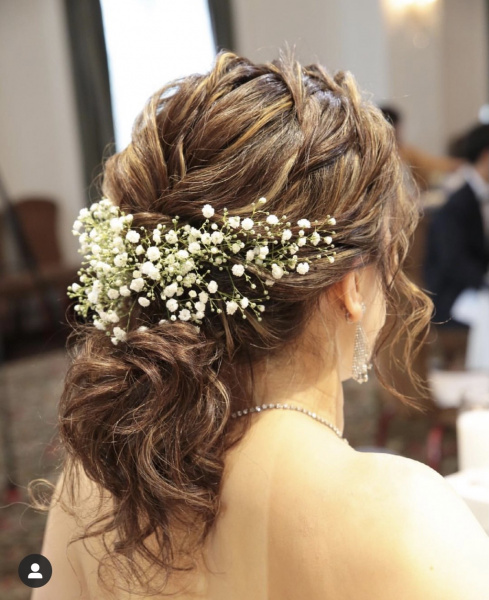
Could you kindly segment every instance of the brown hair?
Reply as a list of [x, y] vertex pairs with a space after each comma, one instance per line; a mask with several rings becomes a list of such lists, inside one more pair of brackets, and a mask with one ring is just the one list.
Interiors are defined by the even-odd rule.
[[[329, 215], [336, 216], [336, 262], [315, 261], [307, 276], [285, 276], [272, 287], [262, 323], [252, 316], [244, 320], [222, 314], [207, 316], [201, 331], [184, 322], [158, 324], [164, 309], [157, 305], [136, 315], [126, 341], [114, 347], [104, 333], [88, 326], [79, 333], [60, 408], [60, 430], [67, 450], [66, 481], [75, 478], [74, 470], [81, 465], [88, 477], [111, 494], [113, 509], [90, 525], [84, 536], [117, 532], [117, 544], [108, 548], [108, 556], [126, 561], [132, 575], [138, 577], [138, 559], [142, 558], [170, 573], [184, 567], [180, 557], [191, 557], [211, 528], [219, 510], [219, 494], [226, 451], [243, 436], [245, 420], [232, 420], [229, 414], [253, 403], [251, 385], [254, 364], [299, 337], [321, 294], [360, 264], [376, 264], [392, 311], [400, 316], [404, 331], [408, 331], [407, 355], [430, 316], [430, 301], [404, 276], [401, 269], [418, 216], [414, 202], [406, 196], [393, 130], [376, 107], [362, 98], [350, 73], [341, 72], [332, 77], [319, 65], [303, 67], [289, 57], [261, 66], [228, 52], [218, 55], [214, 68], [207, 75], [195, 75], [167, 85], [150, 99], [134, 126], [131, 144], [106, 163], [103, 192], [134, 218], [134, 225], [154, 226], [178, 215], [183, 222], [201, 223], [203, 206], [209, 202], [220, 216], [227, 207], [229, 214], [250, 215], [252, 202], [265, 195], [270, 212], [287, 216], [292, 223], [303, 217], [324, 226]], [[175, 530], [197, 532], [186, 547], [178, 546]], [[211, 273], [222, 290], [231, 285], [227, 271]], [[136, 330], [141, 323], [149, 326], [145, 332]], [[400, 313], [400, 298], [406, 308]]]

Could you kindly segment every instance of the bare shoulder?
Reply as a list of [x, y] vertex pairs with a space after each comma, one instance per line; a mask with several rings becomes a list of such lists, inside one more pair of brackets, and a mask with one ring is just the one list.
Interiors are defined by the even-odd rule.
[[[86, 476], [81, 470], [69, 480], [64, 472], [60, 477], [53, 496], [45, 532], [42, 552], [51, 562], [53, 569], [52, 577], [48, 584], [41, 588], [35, 589], [31, 600], [86, 600], [91, 597], [91, 588], [97, 579], [98, 559], [104, 552], [101, 542], [94, 539], [85, 542], [76, 540], [90, 523], [102, 515], [104, 511], [110, 508], [109, 501]], [[71, 487], [73, 493], [67, 493]], [[101, 592], [98, 598], [102, 598]]]
[[363, 454], [350, 451], [337, 456], [338, 464], [329, 466], [323, 458], [310, 460], [299, 476], [304, 497], [295, 524], [302, 533], [297, 551], [304, 559], [302, 566], [313, 585], [308, 597], [321, 599], [326, 592], [339, 599], [359, 598], [360, 589], [362, 600], [381, 600], [423, 598], [427, 600], [481, 600], [489, 597], [489, 539], [462, 500], [458, 498], [440, 475], [418, 462], [386, 454]]
[[[376, 531], [382, 543], [380, 547], [384, 556], [394, 556], [396, 564], [402, 572], [402, 586], [406, 597], [441, 598], [448, 600], [462, 598], [466, 600], [489, 598], [489, 539], [466, 505], [439, 474], [421, 463], [399, 457], [384, 455], [359, 456], [359, 463], [370, 463], [370, 468], [365, 468], [365, 476], [373, 479], [375, 493], [368, 498], [368, 512], [379, 517], [376, 527]], [[383, 512], [378, 514], [375, 503], [378, 497], [382, 498], [381, 505]], [[396, 588], [396, 598], [402, 598]], [[369, 485], [364, 478], [364, 486]]]

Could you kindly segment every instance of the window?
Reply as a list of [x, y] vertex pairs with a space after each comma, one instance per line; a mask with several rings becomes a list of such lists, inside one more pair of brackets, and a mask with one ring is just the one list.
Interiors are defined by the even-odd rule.
[[123, 0], [101, 0], [108, 58], [117, 151], [129, 144], [132, 126], [135, 118], [151, 94], [171, 80], [197, 72], [209, 71], [215, 56], [215, 48], [207, 0]]

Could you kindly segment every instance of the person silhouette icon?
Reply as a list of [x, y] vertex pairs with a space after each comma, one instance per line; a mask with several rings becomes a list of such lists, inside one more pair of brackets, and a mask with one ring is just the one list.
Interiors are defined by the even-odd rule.
[[30, 588], [37, 588], [45, 586], [50, 581], [52, 574], [52, 566], [49, 560], [44, 556], [40, 554], [30, 554], [22, 559], [18, 568], [18, 575], [23, 584]]
[[40, 568], [39, 564], [35, 563], [31, 563], [31, 573], [29, 573], [28, 578], [29, 579], [42, 579], [43, 575], [37, 571], [41, 569]]

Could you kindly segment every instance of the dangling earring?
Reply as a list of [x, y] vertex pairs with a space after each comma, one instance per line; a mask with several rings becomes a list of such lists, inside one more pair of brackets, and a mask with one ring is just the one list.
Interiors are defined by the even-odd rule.
[[[368, 381], [368, 371], [371, 366], [369, 363], [369, 356], [368, 341], [362, 325], [362, 320], [360, 320], [356, 326], [354, 345], [354, 350], [352, 368], [352, 378], [360, 384], [364, 383]], [[362, 302], [362, 318], [366, 311], [366, 305]], [[347, 321], [351, 323], [349, 315], [347, 317]]]

